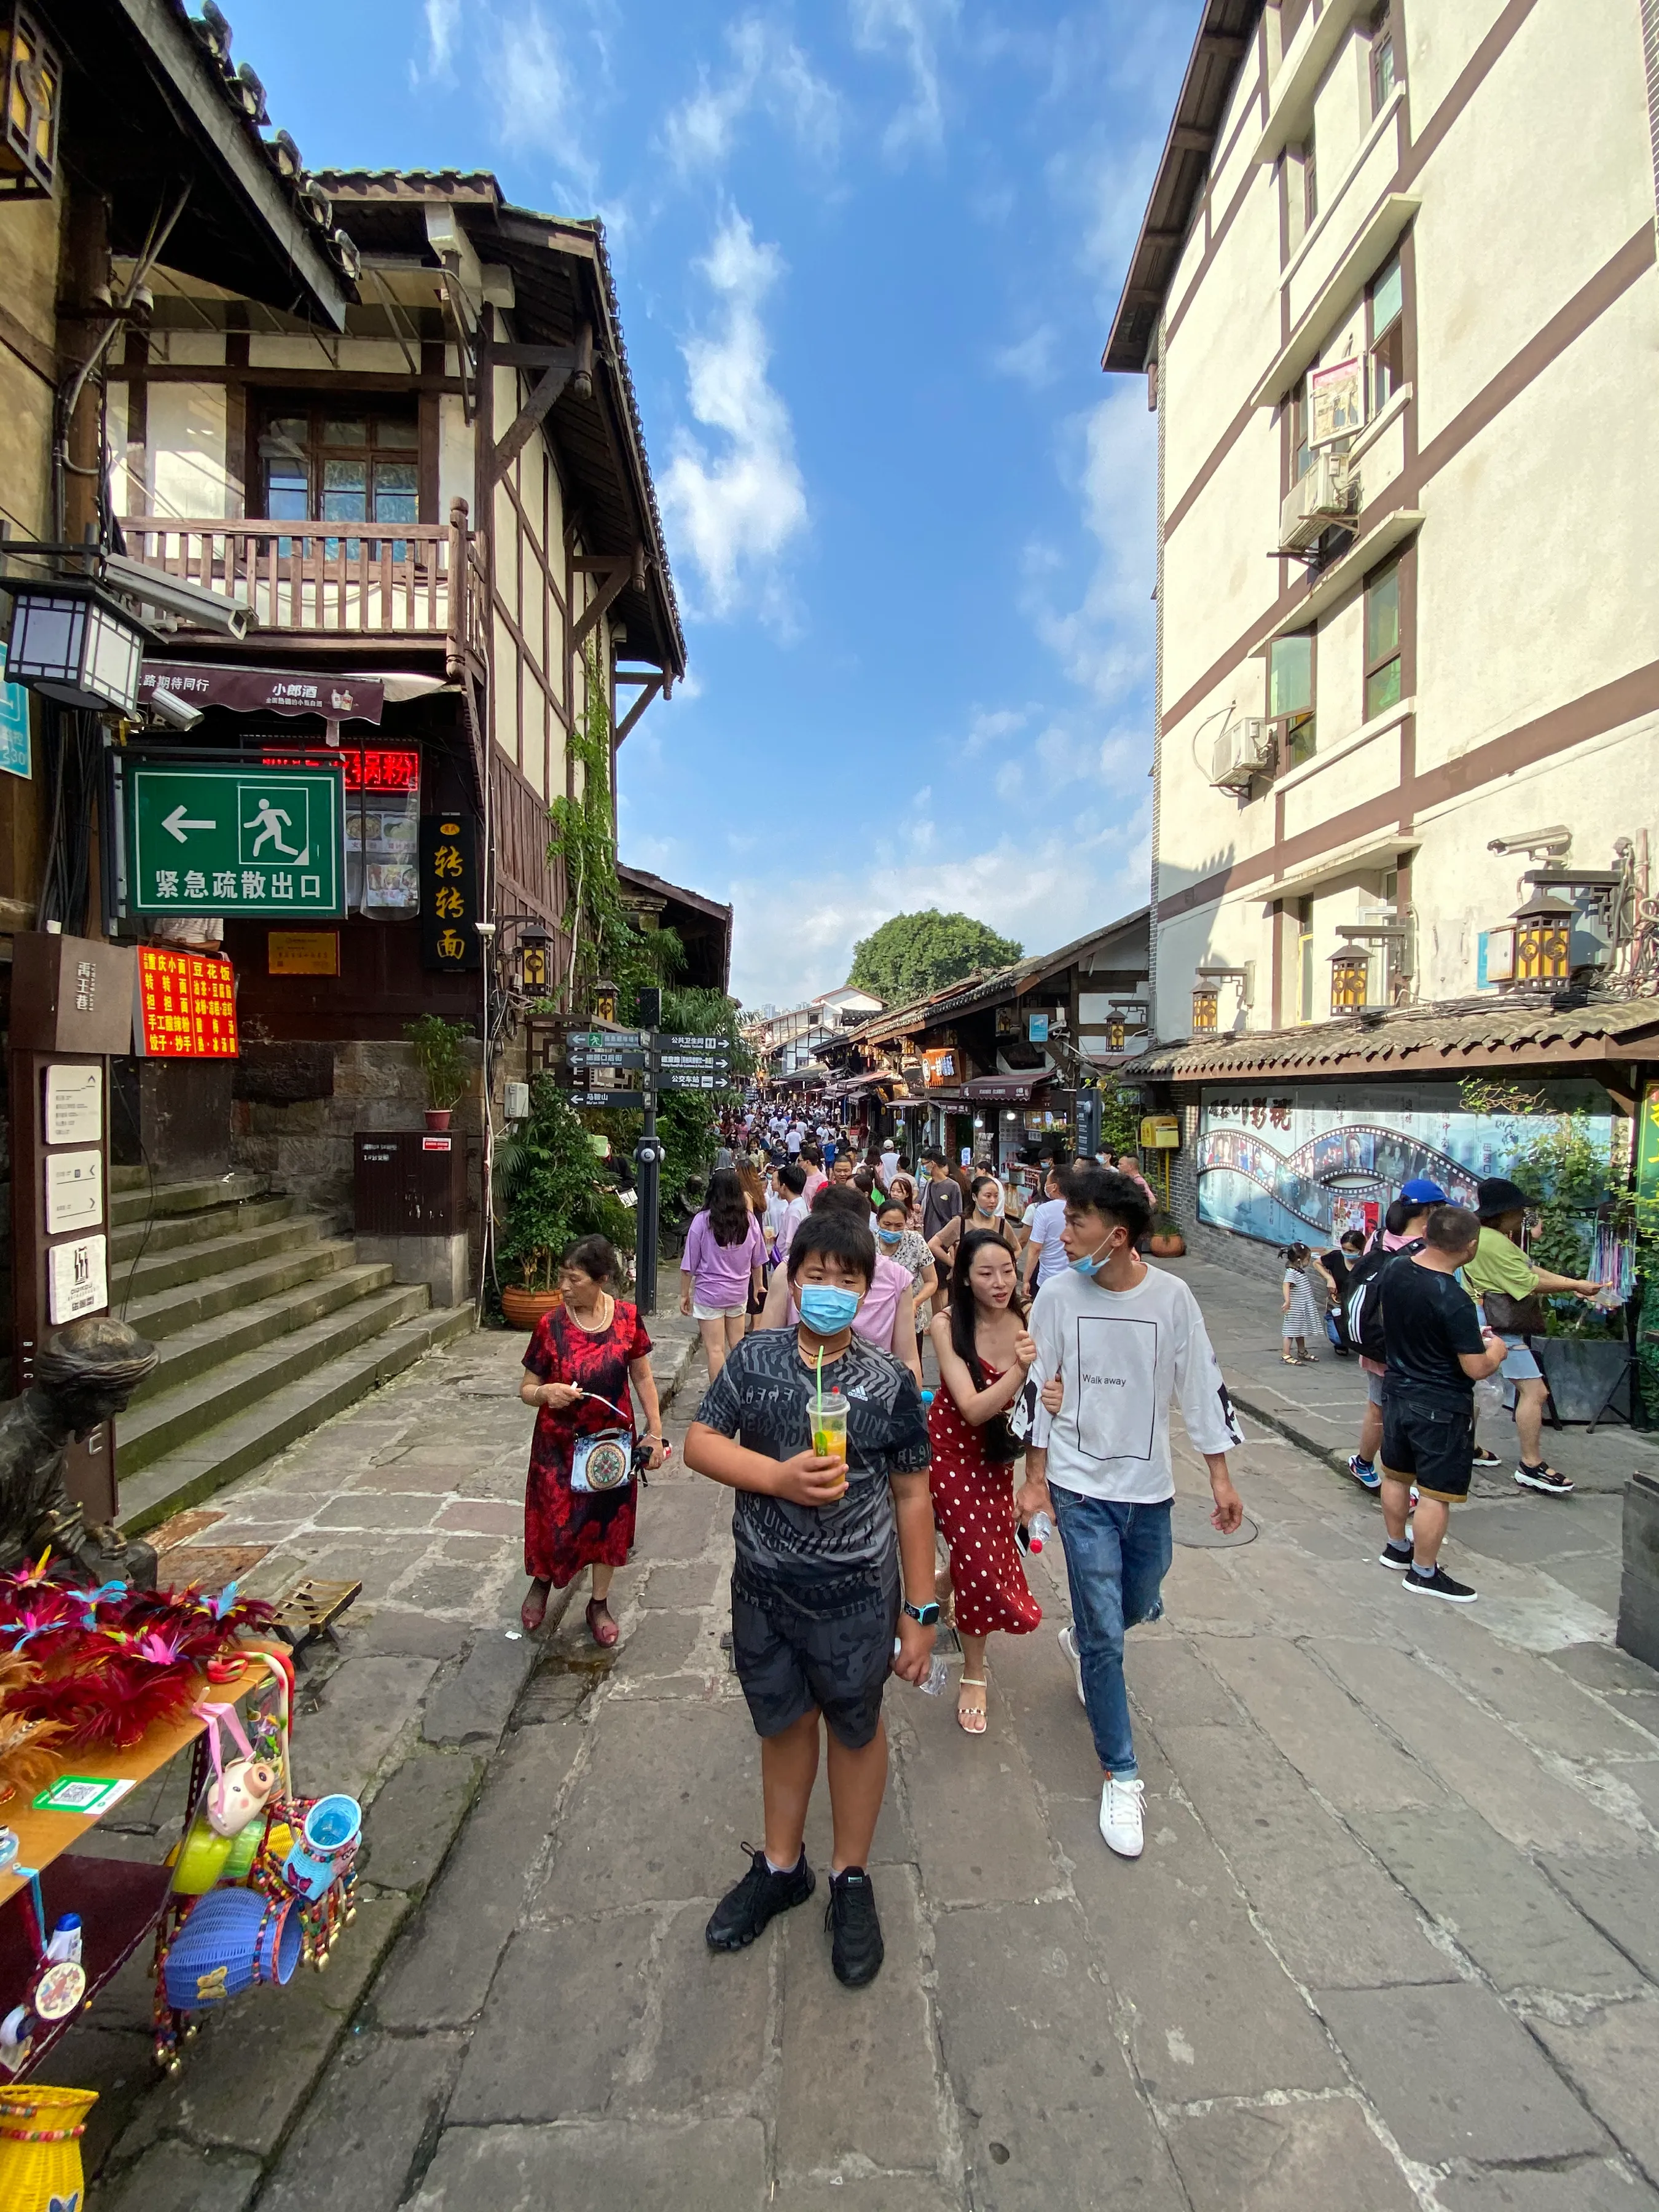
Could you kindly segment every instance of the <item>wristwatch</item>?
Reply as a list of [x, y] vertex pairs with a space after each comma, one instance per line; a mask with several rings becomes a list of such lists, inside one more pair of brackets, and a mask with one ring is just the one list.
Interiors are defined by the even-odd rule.
[[902, 1605], [902, 1613], [921, 1626], [930, 1627], [937, 1626], [940, 1615], [940, 1606], [935, 1601], [930, 1601], [919, 1607], [905, 1600]]

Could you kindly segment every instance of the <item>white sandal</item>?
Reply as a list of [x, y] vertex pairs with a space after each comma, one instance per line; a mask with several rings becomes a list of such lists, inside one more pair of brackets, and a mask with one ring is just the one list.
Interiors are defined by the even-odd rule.
[[[960, 1692], [969, 1687], [988, 1688], [985, 1678], [974, 1679], [963, 1676], [960, 1680], [957, 1717], [958, 1726], [963, 1734], [975, 1738], [981, 1738], [987, 1733], [988, 1719], [988, 1705], [970, 1704], [964, 1708], [961, 1701]], [[963, 1712], [970, 1715], [978, 1714], [980, 1723], [978, 1727], [970, 1726]]]

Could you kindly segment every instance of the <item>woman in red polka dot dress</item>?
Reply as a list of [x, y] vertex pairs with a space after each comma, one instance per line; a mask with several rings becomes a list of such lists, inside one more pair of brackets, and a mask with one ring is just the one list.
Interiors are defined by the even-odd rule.
[[1042, 1622], [1042, 1610], [1026, 1583], [1015, 1536], [1013, 1466], [1018, 1455], [1006, 1418], [1038, 1354], [1018, 1292], [1015, 1261], [1006, 1241], [994, 1232], [969, 1230], [952, 1255], [949, 1312], [934, 1318], [930, 1332], [943, 1383], [928, 1413], [933, 1457], [929, 1480], [936, 1520], [948, 1543], [956, 1624], [964, 1654], [957, 1719], [966, 1735], [983, 1735], [987, 1724], [987, 1644], [991, 1632], [1030, 1633]]

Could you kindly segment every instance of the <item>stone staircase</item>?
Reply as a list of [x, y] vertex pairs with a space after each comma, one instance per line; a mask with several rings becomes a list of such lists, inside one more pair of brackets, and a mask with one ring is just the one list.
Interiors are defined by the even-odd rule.
[[391, 1264], [365, 1264], [326, 1216], [303, 1212], [264, 1175], [237, 1171], [222, 1178], [151, 1186], [145, 1169], [114, 1167], [111, 1171], [110, 1308], [158, 1346], [161, 1365], [117, 1422], [121, 1527], [139, 1534], [258, 1465], [435, 1347], [473, 1326], [471, 1305], [433, 1310], [426, 1285], [396, 1285]]

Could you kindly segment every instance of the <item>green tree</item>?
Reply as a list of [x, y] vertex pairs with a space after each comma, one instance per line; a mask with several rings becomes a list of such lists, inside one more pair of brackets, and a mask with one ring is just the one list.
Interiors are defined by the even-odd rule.
[[932, 994], [980, 969], [992, 970], [1009, 965], [1024, 957], [1021, 943], [996, 934], [988, 926], [964, 914], [930, 908], [919, 913], [896, 915], [854, 946], [850, 982], [878, 997], [890, 1009]]

